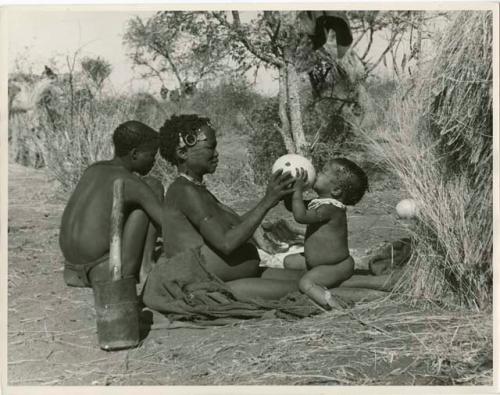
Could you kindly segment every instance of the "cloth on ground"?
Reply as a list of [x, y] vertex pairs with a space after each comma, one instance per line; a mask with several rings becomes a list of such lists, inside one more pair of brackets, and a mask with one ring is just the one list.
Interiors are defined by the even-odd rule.
[[298, 292], [292, 293], [279, 300], [269, 300], [255, 299], [251, 301], [242, 301], [237, 299], [226, 284], [207, 270], [202, 256], [199, 249], [192, 249], [168, 259], [162, 256], [153, 267], [147, 278], [142, 295], [144, 306], [167, 315], [170, 320], [179, 320], [202, 321], [233, 317], [242, 318], [252, 318], [269, 317], [271, 310], [278, 318], [292, 319], [301, 318], [317, 314], [322, 311], [305, 295]]
[[65, 282], [68, 286], [77, 287], [91, 287], [90, 281], [88, 275], [91, 269], [100, 264], [109, 261], [109, 254], [107, 254], [91, 262], [84, 264], [74, 264], [66, 260], [64, 264], [64, 268], [63, 277]]
[[304, 246], [294, 245], [289, 247], [288, 251], [280, 253], [270, 254], [263, 250], [259, 248], [258, 251], [260, 262], [259, 266], [263, 267], [276, 268], [284, 268], [284, 261], [285, 257], [292, 254], [303, 253], [304, 251]]
[[266, 246], [266, 253], [273, 254], [285, 252], [292, 246], [297, 245], [304, 245], [304, 240], [305, 228], [294, 226], [287, 221], [282, 219], [272, 222], [263, 223], [262, 226], [264, 242]]
[[371, 274], [376, 275], [380, 275], [387, 274], [396, 269], [401, 267], [407, 263], [411, 256], [411, 238], [404, 238], [396, 241], [382, 243], [369, 251], [369, 269]]

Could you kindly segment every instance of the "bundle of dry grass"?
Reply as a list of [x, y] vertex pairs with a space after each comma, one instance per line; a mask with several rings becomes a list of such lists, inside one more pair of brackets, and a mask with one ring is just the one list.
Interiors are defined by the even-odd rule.
[[409, 97], [398, 95], [393, 100], [386, 126], [377, 130], [369, 145], [399, 177], [409, 196], [418, 201], [419, 213], [414, 231], [415, 252], [402, 283], [403, 289], [411, 289], [412, 296], [429, 298], [482, 308], [490, 306], [492, 294], [492, 64], [492, 12], [458, 12], [441, 40], [432, 65], [420, 73], [418, 85]]

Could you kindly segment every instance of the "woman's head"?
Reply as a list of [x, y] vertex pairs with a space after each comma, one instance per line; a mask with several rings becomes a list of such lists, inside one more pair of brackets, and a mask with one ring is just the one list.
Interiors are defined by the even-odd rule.
[[164, 125], [160, 129], [160, 153], [164, 159], [178, 167], [186, 167], [190, 170], [200, 175], [214, 172], [218, 161], [217, 159], [218, 155], [216, 148], [217, 143], [214, 130], [208, 118], [203, 117], [193, 114], [173, 116], [165, 121]]
[[325, 164], [322, 170], [319, 174], [314, 185], [314, 189], [320, 194], [329, 194], [333, 197], [341, 201], [347, 205], [354, 205], [361, 200], [364, 194], [368, 189], [368, 179], [366, 173], [355, 163], [345, 158], [336, 158]]

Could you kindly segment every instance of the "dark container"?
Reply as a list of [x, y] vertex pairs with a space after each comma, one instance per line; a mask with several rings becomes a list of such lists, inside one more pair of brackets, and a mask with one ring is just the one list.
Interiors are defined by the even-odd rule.
[[136, 347], [139, 343], [140, 339], [139, 324], [139, 312], [138, 299], [136, 291], [136, 281], [134, 277], [107, 282], [96, 282], [93, 286], [97, 323], [98, 340], [100, 348], [107, 351], [119, 350]]

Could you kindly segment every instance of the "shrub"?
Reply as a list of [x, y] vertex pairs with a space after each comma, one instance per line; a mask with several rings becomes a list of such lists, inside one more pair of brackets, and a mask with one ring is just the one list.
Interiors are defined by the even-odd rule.
[[278, 102], [276, 98], [262, 98], [262, 101], [255, 107], [251, 116], [251, 129], [249, 141], [249, 150], [251, 161], [251, 167], [254, 173], [254, 181], [260, 185], [266, 183], [269, 177], [273, 163], [278, 157], [287, 153], [282, 137], [277, 129], [280, 123], [278, 112]]
[[[48, 170], [60, 183], [64, 191], [69, 191], [73, 189], [84, 171], [91, 163], [106, 159], [111, 159], [113, 155], [112, 134], [115, 128], [121, 123], [132, 118], [130, 114], [141, 115], [138, 120], [157, 128], [157, 119], [147, 119], [146, 114], [141, 113], [141, 101], [124, 97], [99, 99], [91, 98], [83, 103], [70, 100], [66, 85], [63, 92], [56, 112], [48, 108], [37, 109], [36, 132], [31, 134], [25, 143], [33, 151], [39, 156]], [[13, 128], [22, 126], [13, 124]]]
[[[402, 289], [409, 290], [412, 296], [445, 300], [464, 305], [484, 308], [491, 305], [492, 289], [492, 52], [492, 16], [490, 12], [459, 12], [456, 16], [449, 30], [442, 39], [432, 66], [422, 71], [419, 79], [420, 83], [406, 99], [397, 94], [392, 100], [385, 127], [378, 128], [375, 136], [366, 135], [370, 141], [371, 147], [400, 179], [409, 196], [416, 200], [419, 207], [418, 219], [414, 230], [414, 254], [407, 272], [401, 283]], [[405, 92], [405, 87], [401, 86], [400, 91]]]

